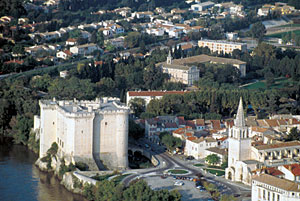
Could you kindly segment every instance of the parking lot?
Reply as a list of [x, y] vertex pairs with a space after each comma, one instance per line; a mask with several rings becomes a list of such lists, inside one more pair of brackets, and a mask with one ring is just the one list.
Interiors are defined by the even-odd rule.
[[151, 176], [149, 177], [143, 178], [148, 184], [151, 188], [155, 190], [166, 189], [171, 190], [176, 189], [180, 192], [182, 196], [182, 200], [184, 201], [188, 200], [189, 201], [206, 201], [211, 200], [211, 198], [210, 194], [206, 191], [200, 192], [200, 190], [195, 187], [195, 182], [186, 180], [179, 180], [185, 183], [181, 186], [176, 186], [174, 185], [176, 181], [180, 181], [175, 179], [171, 176], [169, 176], [165, 178], [164, 179], [159, 176]]

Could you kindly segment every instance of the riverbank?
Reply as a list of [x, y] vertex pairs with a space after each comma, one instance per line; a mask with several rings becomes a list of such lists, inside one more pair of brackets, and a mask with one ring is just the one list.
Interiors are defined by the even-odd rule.
[[60, 185], [60, 182], [53, 173], [48, 173], [40, 171], [35, 165], [35, 161], [37, 160], [38, 156], [27, 148], [26, 146], [20, 145], [14, 145], [10, 143], [0, 143], [0, 192], [1, 190], [0, 199], [2, 201], [12, 201], [10, 200], [19, 201], [27, 200], [36, 201], [59, 201], [63, 200], [72, 201], [81, 201], [86, 199], [78, 194], [70, 193], [64, 186]]

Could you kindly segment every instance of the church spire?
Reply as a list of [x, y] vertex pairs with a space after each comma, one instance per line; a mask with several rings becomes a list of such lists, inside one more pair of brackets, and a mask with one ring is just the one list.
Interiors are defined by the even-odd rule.
[[243, 108], [243, 104], [242, 97], [240, 97], [240, 101], [239, 104], [236, 118], [235, 122], [235, 126], [240, 127], [245, 127], [245, 121]]

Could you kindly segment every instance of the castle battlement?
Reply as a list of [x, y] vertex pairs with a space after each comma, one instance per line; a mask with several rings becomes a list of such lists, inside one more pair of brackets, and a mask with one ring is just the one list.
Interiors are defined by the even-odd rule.
[[[40, 112], [41, 118], [35, 118], [35, 128], [40, 130], [40, 157], [44, 157], [54, 141], [56, 142], [60, 151], [74, 158], [85, 158], [88, 160], [101, 160], [106, 166], [113, 169], [118, 168], [123, 169], [128, 167], [127, 147], [128, 145], [128, 116], [130, 109], [120, 102], [119, 98], [111, 98], [106, 97], [102, 98], [97, 98], [94, 100], [57, 100], [54, 98], [51, 100], [40, 100], [41, 114]], [[111, 135], [113, 131], [115, 135]]]

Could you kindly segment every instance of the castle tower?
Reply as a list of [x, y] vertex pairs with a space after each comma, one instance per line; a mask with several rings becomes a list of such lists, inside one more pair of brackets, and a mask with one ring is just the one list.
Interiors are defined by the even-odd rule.
[[234, 126], [233, 127], [229, 129], [229, 144], [228, 161], [228, 165], [229, 167], [234, 166], [237, 161], [249, 160], [250, 158], [251, 146], [251, 138], [249, 138], [249, 133], [245, 123], [245, 119], [244, 115], [242, 98], [240, 98], [240, 100]]
[[172, 60], [171, 51], [170, 49], [169, 52], [167, 59], [167, 64], [172, 64]]

